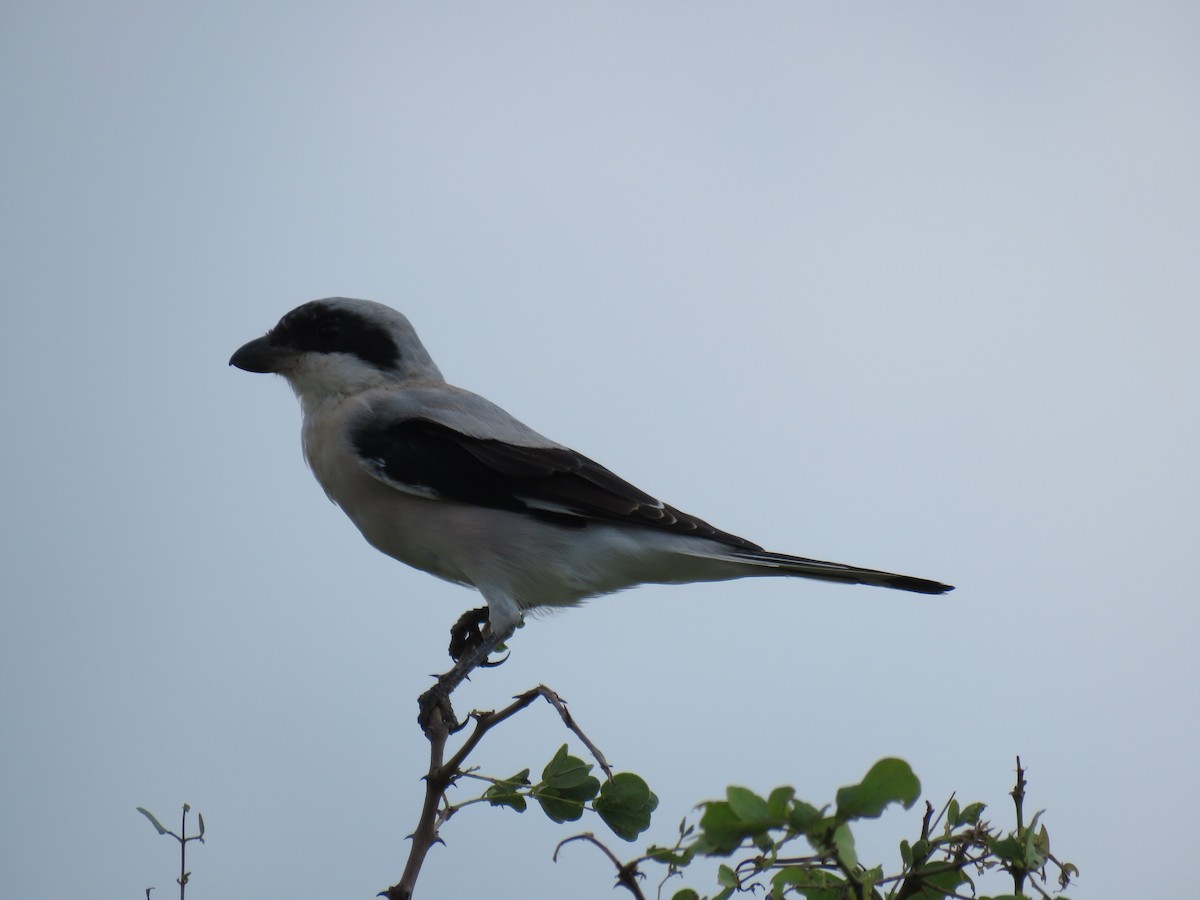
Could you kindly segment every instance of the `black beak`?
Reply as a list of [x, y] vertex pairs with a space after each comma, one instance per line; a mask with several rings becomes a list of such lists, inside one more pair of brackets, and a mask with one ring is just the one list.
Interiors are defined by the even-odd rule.
[[249, 372], [262, 373], [279, 373], [295, 355], [289, 348], [272, 345], [268, 335], [248, 342], [236, 351], [229, 360], [230, 365]]

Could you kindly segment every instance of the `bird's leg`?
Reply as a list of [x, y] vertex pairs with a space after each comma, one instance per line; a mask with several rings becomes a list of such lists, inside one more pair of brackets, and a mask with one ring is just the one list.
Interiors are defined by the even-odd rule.
[[439, 712], [443, 722], [450, 732], [457, 732], [467, 723], [458, 722], [450, 702], [450, 695], [469, 675], [477, 667], [489, 665], [488, 657], [498, 646], [511, 637], [515, 626], [501, 632], [491, 631], [485, 634], [478, 628], [479, 610], [474, 610], [462, 616], [455, 626], [455, 632], [464, 627], [474, 631], [475, 638], [467, 642], [471, 644], [469, 648], [464, 645], [453, 668], [439, 677], [433, 686], [420, 696], [418, 721], [424, 731], [428, 732], [435, 711]]

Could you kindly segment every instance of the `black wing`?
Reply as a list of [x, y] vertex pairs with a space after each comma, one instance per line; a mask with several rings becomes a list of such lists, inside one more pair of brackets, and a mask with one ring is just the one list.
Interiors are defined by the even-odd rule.
[[739, 548], [757, 550], [761, 547], [662, 503], [581, 454], [565, 448], [517, 446], [500, 440], [475, 438], [426, 419], [408, 419], [381, 427], [364, 424], [353, 432], [352, 441], [366, 468], [374, 475], [400, 489], [427, 496], [520, 513], [583, 528], [589, 520], [630, 524], [717, 540]]

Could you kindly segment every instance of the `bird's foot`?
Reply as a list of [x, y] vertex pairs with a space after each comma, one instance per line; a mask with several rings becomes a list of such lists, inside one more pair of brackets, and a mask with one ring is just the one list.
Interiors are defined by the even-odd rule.
[[488, 620], [486, 608], [473, 610], [461, 617], [451, 633], [456, 640], [461, 633], [470, 635], [457, 645], [452, 641], [452, 656], [457, 649], [456, 662], [452, 669], [437, 678], [436, 683], [419, 697], [419, 709], [418, 722], [427, 735], [437, 726], [437, 718], [451, 734], [460, 730], [468, 723], [458, 721], [450, 702], [451, 693], [465, 680], [476, 667], [498, 665], [508, 657], [489, 663], [488, 658], [493, 651], [512, 635], [514, 628], [510, 627], [504, 632], [482, 632], [479, 626]]
[[452, 670], [439, 678], [435, 684], [418, 698], [419, 711], [418, 723], [427, 736], [435, 723], [434, 718], [436, 713], [448, 733], [452, 734], [462, 729], [466, 723], [458, 721], [450, 700], [450, 695], [457, 683], [450, 677], [456, 673]]
[[[485, 606], [464, 613], [451, 628], [451, 638], [449, 646], [449, 654], [456, 664], [470, 655], [487, 641], [483, 628], [490, 622], [489, 608]], [[478, 666], [488, 668], [500, 665], [509, 658], [507, 654], [498, 660], [492, 661], [485, 658], [477, 663]]]

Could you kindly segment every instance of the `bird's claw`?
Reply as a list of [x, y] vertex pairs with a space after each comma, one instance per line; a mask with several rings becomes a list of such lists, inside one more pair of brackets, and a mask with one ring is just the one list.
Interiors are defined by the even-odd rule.
[[488, 609], [484, 607], [464, 613], [451, 629], [450, 654], [456, 663], [451, 670], [438, 677], [434, 685], [420, 696], [418, 722], [427, 736], [442, 726], [452, 734], [465, 727], [468, 722], [458, 722], [450, 702], [450, 695], [470, 674], [477, 666], [494, 667], [507, 660], [508, 654], [495, 661], [488, 661], [488, 655], [503, 644], [513, 631], [512, 627], [502, 634], [480, 627], [489, 623]]
[[[488, 606], [469, 610], [462, 615], [451, 628], [451, 638], [449, 646], [449, 654], [456, 664], [465, 656], [484, 643], [485, 637], [483, 626], [487, 626], [490, 620]], [[486, 660], [479, 661], [478, 666], [486, 668], [499, 666], [509, 658], [507, 653], [496, 661]]]

